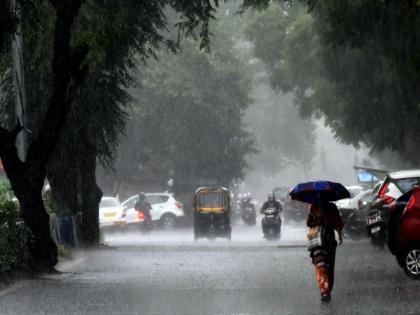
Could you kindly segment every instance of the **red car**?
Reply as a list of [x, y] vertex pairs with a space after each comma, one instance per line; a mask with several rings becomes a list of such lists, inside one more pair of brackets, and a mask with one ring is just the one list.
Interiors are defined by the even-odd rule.
[[401, 217], [401, 220], [398, 227], [396, 238], [396, 243], [395, 254], [400, 265], [404, 270], [408, 276], [418, 279], [420, 279], [420, 187], [418, 186], [414, 188], [413, 194], [406, 207]]

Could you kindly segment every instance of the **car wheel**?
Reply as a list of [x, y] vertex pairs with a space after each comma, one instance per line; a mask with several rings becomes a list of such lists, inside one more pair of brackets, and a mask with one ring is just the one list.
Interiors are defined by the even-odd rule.
[[404, 257], [404, 270], [407, 275], [411, 277], [416, 279], [420, 279], [420, 249], [418, 248], [413, 248], [406, 251]]
[[164, 230], [172, 230], [175, 228], [176, 220], [175, 216], [171, 214], [167, 214], [163, 216], [161, 220], [162, 226]]

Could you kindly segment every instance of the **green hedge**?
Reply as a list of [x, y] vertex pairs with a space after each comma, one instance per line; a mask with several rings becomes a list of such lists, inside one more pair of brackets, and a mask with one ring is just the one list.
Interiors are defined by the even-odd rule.
[[29, 232], [23, 222], [17, 202], [12, 200], [13, 195], [11, 192], [10, 185], [2, 183], [4, 184], [0, 184], [0, 278], [9, 275], [14, 271], [23, 270], [27, 267], [29, 256], [27, 248], [27, 237]]

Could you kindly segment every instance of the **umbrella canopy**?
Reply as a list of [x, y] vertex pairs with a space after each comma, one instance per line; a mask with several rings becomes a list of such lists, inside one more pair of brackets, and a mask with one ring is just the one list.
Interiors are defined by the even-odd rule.
[[291, 199], [312, 204], [316, 203], [320, 201], [320, 199], [331, 201], [336, 201], [342, 199], [350, 198], [350, 193], [342, 184], [328, 181], [317, 181], [313, 182], [310, 182], [298, 184], [290, 193]]

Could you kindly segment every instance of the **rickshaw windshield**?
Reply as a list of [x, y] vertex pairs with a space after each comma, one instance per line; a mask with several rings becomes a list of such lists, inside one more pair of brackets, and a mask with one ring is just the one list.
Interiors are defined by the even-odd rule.
[[222, 192], [203, 192], [199, 194], [198, 202], [198, 206], [202, 208], [220, 208], [224, 207], [224, 196]]

